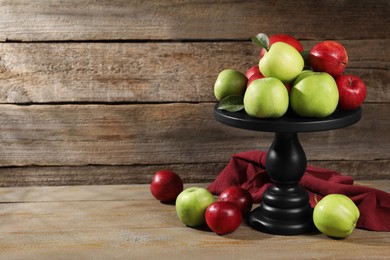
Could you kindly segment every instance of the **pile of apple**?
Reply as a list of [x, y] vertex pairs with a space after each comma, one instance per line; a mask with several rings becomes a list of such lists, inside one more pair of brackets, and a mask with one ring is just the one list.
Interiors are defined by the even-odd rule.
[[244, 217], [249, 213], [252, 208], [253, 203], [253, 199], [250, 193], [246, 190], [238, 186], [229, 187], [220, 194], [217, 200], [214, 197], [207, 189], [198, 187], [190, 187], [183, 190], [183, 183], [181, 179], [175, 172], [168, 170], [161, 170], [156, 172], [152, 180], [150, 187], [151, 192], [154, 197], [164, 203], [171, 202], [175, 202], [176, 210], [178, 218], [184, 225], [195, 228], [202, 227], [207, 225], [212, 231], [219, 235], [224, 235], [232, 232], [239, 227]]
[[260, 118], [278, 118], [284, 115], [290, 107], [298, 116], [307, 117], [323, 118], [332, 114], [338, 108], [344, 110], [352, 110], [360, 106], [366, 96], [366, 86], [362, 79], [354, 75], [342, 75], [348, 63], [348, 57], [345, 47], [336, 41], [327, 40], [314, 45], [310, 50], [304, 50], [300, 42], [292, 36], [284, 34], [276, 34], [269, 37], [265, 34], [261, 33], [252, 38], [253, 42], [261, 47], [259, 64], [248, 69], [245, 75], [235, 69], [226, 69], [220, 72], [214, 86], [214, 94], [219, 102], [219, 109], [235, 112], [244, 109], [248, 115]]

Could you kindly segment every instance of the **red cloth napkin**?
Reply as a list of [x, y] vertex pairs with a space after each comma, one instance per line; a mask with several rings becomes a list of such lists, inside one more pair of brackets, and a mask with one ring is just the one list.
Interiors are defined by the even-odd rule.
[[[308, 165], [306, 171], [299, 183], [308, 191], [311, 206], [314, 207], [317, 202], [325, 195], [334, 193], [343, 194], [351, 198], [359, 208], [360, 213], [360, 217], [357, 223], [357, 227], [377, 231], [390, 231], [390, 194], [380, 190], [364, 186], [354, 185], [352, 177], [346, 176], [336, 171], [316, 167]], [[240, 186], [248, 190], [256, 203], [261, 202], [263, 192], [272, 184], [269, 176], [266, 171], [265, 166], [266, 152], [255, 150], [240, 153], [233, 155], [229, 163], [219, 175], [214, 182], [209, 185], [208, 190], [216, 195], [220, 194], [223, 190], [231, 186], [236, 185]]]

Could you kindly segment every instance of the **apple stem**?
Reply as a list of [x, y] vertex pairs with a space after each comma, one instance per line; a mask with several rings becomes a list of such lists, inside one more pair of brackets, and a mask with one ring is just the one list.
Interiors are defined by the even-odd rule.
[[351, 86], [353, 85], [353, 82], [352, 84], [353, 80], [354, 79], [350, 78], [348, 80], [348, 85]]

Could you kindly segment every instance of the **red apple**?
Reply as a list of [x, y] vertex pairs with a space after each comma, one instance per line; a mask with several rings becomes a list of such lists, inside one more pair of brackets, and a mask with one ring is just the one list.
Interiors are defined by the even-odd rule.
[[207, 208], [205, 214], [206, 222], [209, 228], [218, 235], [222, 235], [230, 233], [236, 230], [240, 226], [242, 219], [242, 215], [240, 209], [234, 204], [230, 202], [214, 202]]
[[257, 79], [264, 78], [264, 77], [261, 73], [259, 74], [255, 74], [251, 76], [248, 80], [246, 88], [247, 86], [247, 89], [250, 84], [252, 82]]
[[366, 86], [362, 79], [356, 76], [352, 75], [341, 75], [335, 78], [338, 87], [339, 95], [339, 101], [338, 105], [341, 109], [346, 110], [351, 110], [356, 108], [360, 106], [363, 102], [366, 96]]
[[289, 94], [291, 90], [291, 87], [289, 83], [284, 83], [284, 85], [285, 85], [288, 92]]
[[253, 203], [253, 199], [250, 193], [245, 189], [239, 186], [231, 186], [223, 191], [219, 196], [219, 201], [221, 201], [230, 202], [234, 204], [240, 209], [243, 216], [247, 215], [250, 211], [252, 207]]
[[252, 81], [253, 81], [260, 78], [264, 78], [264, 77], [260, 71], [258, 65], [255, 65], [248, 69], [246, 73], [246, 76], [248, 79], [246, 87], [248, 87]]
[[258, 65], [254, 65], [256, 66], [253, 66], [246, 71], [246, 74], [245, 74], [248, 80], [254, 75], [262, 75], [259, 69]]
[[[285, 34], [276, 34], [269, 36], [269, 45], [271, 46], [273, 43], [278, 42], [284, 42], [294, 47], [298, 52], [302, 52], [303, 51], [303, 47], [299, 41], [295, 38], [289, 35]], [[266, 51], [263, 47], [260, 52], [260, 57], [261, 59], [264, 55]]]
[[151, 183], [150, 188], [151, 193], [154, 197], [162, 202], [167, 202], [174, 201], [177, 197], [183, 190], [183, 181], [175, 172], [167, 170], [161, 170], [156, 172], [152, 179]]
[[348, 62], [348, 56], [346, 50], [343, 45], [337, 42], [333, 41], [323, 41], [313, 46], [309, 54], [309, 61], [310, 65], [314, 71], [321, 72], [326, 72], [335, 77], [341, 75], [346, 67]]

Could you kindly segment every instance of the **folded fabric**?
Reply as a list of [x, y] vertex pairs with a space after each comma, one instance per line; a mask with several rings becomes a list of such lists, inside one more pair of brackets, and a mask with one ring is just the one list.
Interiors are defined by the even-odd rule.
[[[324, 196], [336, 193], [345, 195], [352, 199], [358, 207], [360, 212], [360, 217], [357, 223], [357, 227], [377, 231], [390, 231], [390, 194], [381, 190], [359, 185], [355, 185], [352, 177], [346, 176], [336, 171], [321, 168], [308, 165], [300, 183], [309, 193], [309, 200], [312, 207]], [[231, 160], [215, 180], [209, 185], [208, 190], [216, 195], [220, 194], [223, 190], [231, 186], [240, 186], [248, 190], [256, 203], [260, 203], [262, 198], [263, 192], [273, 183], [267, 173], [265, 166], [266, 152], [254, 150], [236, 154], [232, 156]]]

